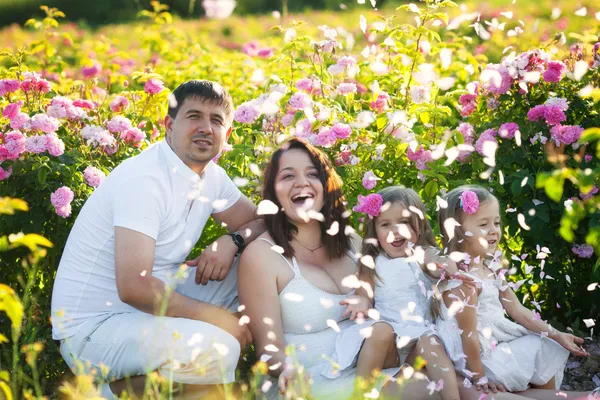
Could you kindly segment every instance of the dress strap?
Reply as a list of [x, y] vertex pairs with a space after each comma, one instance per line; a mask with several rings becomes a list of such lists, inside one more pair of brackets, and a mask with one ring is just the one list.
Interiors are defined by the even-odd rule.
[[[294, 277], [300, 276], [300, 274], [299, 269], [296, 262], [295, 257], [292, 258], [293, 262], [293, 264], [282, 254], [278, 252], [277, 252], [290, 267], [294, 273]], [[268, 243], [272, 246], [276, 246], [276, 244], [265, 238], [261, 237], [260, 237], [255, 240], [260, 240], [264, 241]]]

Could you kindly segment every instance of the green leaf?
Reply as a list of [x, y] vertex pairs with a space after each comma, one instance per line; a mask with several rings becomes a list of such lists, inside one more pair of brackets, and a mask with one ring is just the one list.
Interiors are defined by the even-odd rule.
[[536, 187], [539, 188], [543, 187], [547, 195], [551, 199], [555, 202], [559, 202], [561, 200], [564, 188], [564, 176], [560, 174], [556, 174], [552, 175], [548, 173], [541, 173], [537, 176]]
[[579, 143], [582, 143], [595, 141], [600, 139], [600, 127], [592, 127], [594, 128], [589, 128], [584, 131], [579, 140]]
[[4, 284], [0, 284], [0, 311], [5, 311], [12, 323], [13, 328], [19, 328], [23, 317], [23, 306], [14, 290], [8, 286]]
[[435, 198], [439, 191], [439, 186], [437, 182], [433, 180], [430, 180], [425, 186], [424, 190], [423, 191], [426, 196], [426, 198], [430, 199]]

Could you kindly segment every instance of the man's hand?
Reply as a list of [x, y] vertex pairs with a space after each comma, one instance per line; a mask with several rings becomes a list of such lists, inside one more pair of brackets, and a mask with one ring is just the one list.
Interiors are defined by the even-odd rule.
[[372, 302], [368, 298], [363, 296], [354, 295], [348, 297], [344, 299], [339, 302], [340, 305], [347, 305], [346, 309], [342, 316], [344, 318], [350, 315], [350, 320], [354, 320], [360, 316], [366, 316], [369, 309], [372, 308]]
[[195, 280], [196, 284], [206, 285], [210, 281], [222, 281], [227, 275], [234, 261], [235, 255], [239, 248], [234, 244], [232, 239], [229, 235], [224, 235], [210, 245], [197, 258], [184, 262], [189, 266], [193, 266], [197, 267], [196, 271]]

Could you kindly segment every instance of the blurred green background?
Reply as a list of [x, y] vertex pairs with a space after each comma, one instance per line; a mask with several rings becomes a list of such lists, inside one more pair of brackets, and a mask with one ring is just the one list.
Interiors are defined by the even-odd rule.
[[[0, 27], [15, 23], [22, 25], [28, 18], [44, 16], [39, 6], [44, 5], [57, 8], [66, 14], [68, 20], [77, 21], [85, 21], [88, 25], [93, 26], [123, 22], [134, 18], [139, 10], [150, 9], [150, 0], [0, 0]], [[312, 9], [318, 9], [341, 10], [358, 6], [357, 0], [287, 0], [287, 7], [290, 12], [297, 12]], [[237, 4], [234, 14], [249, 14], [264, 13], [282, 9], [284, 0], [237, 0]], [[184, 18], [195, 18], [204, 15], [202, 0], [164, 0], [160, 2], [169, 5], [171, 13]], [[399, 4], [408, 1], [396, 0], [377, 0], [377, 7], [394, 3]], [[367, 4], [371, 0], [365, 0]]]

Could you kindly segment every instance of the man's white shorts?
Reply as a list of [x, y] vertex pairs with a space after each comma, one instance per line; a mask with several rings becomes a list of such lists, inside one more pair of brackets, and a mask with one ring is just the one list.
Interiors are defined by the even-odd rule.
[[[141, 375], [154, 371], [176, 382], [188, 384], [210, 384], [229, 383], [235, 381], [235, 372], [240, 352], [240, 344], [232, 335], [213, 325], [200, 321], [181, 318], [157, 317], [142, 311], [98, 316], [85, 322], [74, 336], [61, 341], [60, 351], [63, 357], [72, 370], [77, 373], [94, 373], [96, 377], [103, 377], [110, 380]], [[235, 311], [237, 304], [237, 293], [236, 286], [237, 266], [236, 262], [223, 282], [210, 282], [209, 285], [221, 285], [218, 290], [205, 291], [206, 287], [194, 285], [195, 268], [190, 269], [189, 277], [183, 285], [177, 288], [177, 292]], [[219, 298], [205, 299], [207, 291]]]

